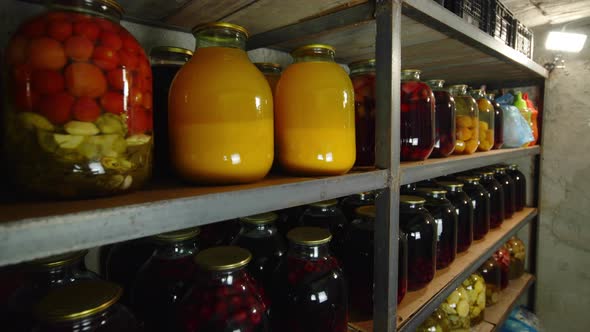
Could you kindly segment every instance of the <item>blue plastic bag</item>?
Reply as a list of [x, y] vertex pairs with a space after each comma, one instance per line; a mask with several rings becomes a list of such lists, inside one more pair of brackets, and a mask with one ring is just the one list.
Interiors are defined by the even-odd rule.
[[504, 137], [504, 143], [503, 148], [513, 148], [520, 147], [535, 140], [531, 128], [518, 109], [515, 106], [503, 104], [501, 108], [503, 112]]
[[511, 313], [509, 317], [503, 325], [500, 332], [542, 332], [544, 331], [541, 325], [540, 321], [536, 315], [521, 307], [514, 309]]

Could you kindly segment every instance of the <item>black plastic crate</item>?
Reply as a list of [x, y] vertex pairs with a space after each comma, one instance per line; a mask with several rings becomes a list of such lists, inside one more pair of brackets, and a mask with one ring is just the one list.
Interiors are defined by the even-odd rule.
[[490, 19], [490, 0], [448, 0], [443, 4], [446, 8], [452, 11], [469, 23], [477, 27], [481, 30], [487, 32], [489, 31]]
[[502, 41], [509, 46], [514, 47], [516, 34], [516, 21], [513, 14], [498, 0], [490, 0], [490, 19], [489, 34]]
[[532, 58], [533, 54], [534, 38], [533, 32], [520, 22], [516, 21], [515, 24], [516, 27], [514, 40], [515, 40], [514, 48], [518, 51], [526, 55], [527, 57]]

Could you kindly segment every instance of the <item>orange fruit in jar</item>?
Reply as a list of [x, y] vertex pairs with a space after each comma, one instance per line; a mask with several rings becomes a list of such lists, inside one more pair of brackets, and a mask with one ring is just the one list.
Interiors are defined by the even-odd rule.
[[97, 46], [94, 51], [92, 57], [93, 62], [99, 67], [105, 70], [111, 70], [117, 68], [119, 64], [119, 60], [118, 55], [116, 51], [106, 47], [102, 46]]
[[66, 66], [67, 60], [64, 49], [61, 43], [53, 39], [45, 37], [31, 40], [28, 49], [28, 57], [30, 62], [34, 68], [58, 70]]
[[121, 67], [123, 67], [129, 70], [132, 70], [137, 68], [138, 66], [139, 60], [137, 56], [129, 50], [121, 49], [118, 51], [118, 55], [120, 62]]
[[101, 110], [95, 99], [88, 97], [78, 97], [73, 106], [73, 115], [76, 120], [81, 121], [88, 122], [92, 122], [96, 121], [101, 114]]
[[118, 34], [114, 32], [110, 31], [102, 31], [99, 38], [99, 42], [104, 46], [113, 50], [119, 50], [122, 46], [122, 41]]
[[26, 54], [28, 44], [28, 40], [24, 37], [19, 35], [15, 35], [10, 41], [6, 51], [6, 55], [7, 63], [10, 64], [24, 63], [27, 59]]
[[65, 86], [65, 81], [63, 76], [60, 71], [48, 70], [35, 70], [32, 75], [32, 86], [35, 91], [41, 94], [54, 94], [63, 91]]
[[479, 144], [478, 140], [474, 139], [472, 139], [467, 141], [466, 140], [466, 144], [465, 149], [469, 152], [467, 153], [471, 153], [477, 149]]
[[128, 113], [127, 126], [128, 124], [129, 133], [133, 135], [134, 134], [143, 133], [147, 131], [152, 129], [153, 125], [152, 124], [152, 113], [140, 106], [137, 106], [130, 109]]
[[124, 90], [125, 86], [132, 87], [132, 75], [130, 71], [123, 68], [117, 68], [112, 70], [107, 73], [107, 79], [110, 87], [115, 90]]
[[90, 40], [83, 36], [72, 36], [65, 41], [64, 49], [67, 56], [72, 59], [78, 61], [86, 61], [92, 56], [94, 49], [94, 44]]
[[86, 37], [93, 42], [97, 40], [100, 34], [100, 29], [98, 25], [90, 20], [87, 16], [80, 21], [76, 22], [73, 26], [74, 34]]
[[48, 95], [43, 97], [40, 102], [39, 108], [39, 112], [52, 122], [54, 124], [63, 124], [71, 120], [72, 116], [72, 107], [74, 103], [74, 97], [67, 93], [63, 92], [53, 95]]
[[123, 94], [115, 92], [109, 91], [101, 97], [100, 102], [105, 111], [113, 114], [118, 115], [122, 114], [124, 110], [124, 98]]
[[71, 36], [73, 32], [73, 28], [71, 23], [66, 21], [55, 20], [48, 23], [48, 35], [52, 38], [62, 42]]
[[94, 97], [102, 96], [107, 90], [107, 81], [102, 71], [95, 65], [87, 63], [72, 63], [66, 68], [65, 72], [66, 88], [73, 96], [79, 97], [83, 96]]
[[20, 65], [15, 65], [13, 68], [13, 79], [18, 83], [28, 84], [32, 81], [32, 77], [33, 69], [29, 64], [18, 64]]
[[27, 111], [33, 111], [38, 103], [39, 99], [39, 95], [30, 88], [30, 85], [23, 84], [19, 84], [15, 89], [14, 96], [15, 100], [15, 105], [17, 110], [26, 112]]
[[29, 39], [34, 38], [38, 38], [44, 36], [46, 28], [46, 23], [42, 17], [38, 18], [35, 18], [29, 21], [22, 25], [19, 31], [21, 33]]

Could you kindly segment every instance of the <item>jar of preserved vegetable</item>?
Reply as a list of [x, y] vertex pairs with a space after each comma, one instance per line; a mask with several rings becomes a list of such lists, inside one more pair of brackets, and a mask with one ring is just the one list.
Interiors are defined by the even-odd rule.
[[449, 88], [449, 91], [454, 98], [456, 105], [456, 144], [454, 152], [456, 154], [471, 154], [475, 152], [479, 145], [479, 111], [477, 103], [474, 98], [467, 94], [467, 85], [454, 85]]
[[300, 47], [292, 52], [295, 62], [284, 71], [277, 86], [276, 97], [276, 127], [281, 167], [288, 172], [299, 175], [337, 175], [345, 173], [354, 165], [356, 152], [355, 139], [354, 90], [350, 79], [347, 74], [334, 60], [335, 50], [329, 45], [313, 44]]
[[173, 171], [170, 162], [168, 122], [168, 98], [170, 87], [175, 76], [182, 66], [191, 59], [193, 52], [187, 49], [178, 47], [162, 46], [158, 46], [151, 49], [149, 55], [152, 68], [154, 89], [153, 102], [155, 111], [154, 114], [154, 135], [156, 138], [154, 142], [154, 175], [158, 177], [166, 177], [171, 175]]
[[451, 332], [450, 324], [449, 319], [447, 315], [444, 311], [439, 308], [436, 308], [432, 315], [427, 318], [416, 330], [418, 332]]
[[78, 1], [52, 0], [48, 11], [22, 24], [11, 39], [7, 49], [7, 89], [5, 95], [3, 157], [12, 182], [19, 191], [54, 198], [79, 198], [111, 195], [139, 188], [150, 177], [152, 158], [152, 75], [148, 59], [138, 42], [119, 23], [124, 10], [115, 0], [98, 0]]
[[499, 301], [500, 293], [502, 288], [502, 284], [501, 267], [493, 257], [491, 257], [480, 267], [478, 271], [484, 279], [486, 284], [486, 307], [489, 307], [495, 304]]
[[313, 203], [308, 206], [300, 217], [300, 224], [304, 226], [325, 228], [329, 230], [333, 237], [333, 238], [330, 242], [330, 247], [336, 256], [341, 260], [343, 256], [343, 244], [346, 232], [348, 228], [348, 221], [340, 208], [336, 199]]
[[[472, 325], [470, 317], [471, 308], [469, 295], [466, 289], [460, 286], [454, 291], [453, 291], [441, 305], [439, 309], [447, 315], [450, 331], [469, 331]], [[485, 294], [484, 296], [484, 302], [485, 300]], [[485, 309], [485, 302], [484, 307]]]
[[101, 281], [82, 281], [59, 289], [53, 290], [36, 305], [35, 312], [39, 325], [33, 332], [69, 332], [86, 331], [117, 332], [122, 331], [137, 332], [142, 331], [141, 325], [127, 308], [118, 302], [123, 288], [113, 283]]
[[503, 118], [503, 111], [499, 104], [495, 100], [495, 94], [487, 94], [488, 99], [494, 107], [494, 144], [493, 149], [500, 149], [503, 145], [504, 141]]
[[491, 150], [495, 143], [495, 112], [493, 104], [487, 99], [484, 91], [480, 89], [472, 90], [472, 96], [477, 101], [479, 113], [479, 144], [478, 151], [487, 151]]
[[507, 248], [502, 247], [496, 251], [493, 255], [493, 259], [497, 262], [500, 268], [501, 276], [500, 281], [501, 279], [501, 288], [502, 290], [508, 287], [509, 280], [510, 260], [510, 254]]
[[233, 246], [222, 246], [203, 250], [193, 258], [198, 267], [193, 287], [188, 292], [179, 305], [177, 327], [174, 331], [188, 332], [207, 331], [236, 331], [243, 332], [247, 331], [264, 332], [270, 331], [266, 305], [256, 283], [248, 273], [246, 267], [252, 256], [248, 250]]
[[455, 101], [447, 89], [443, 88], [444, 80], [430, 80], [426, 82], [432, 89], [435, 99], [435, 126], [436, 132], [434, 148], [432, 155], [434, 157], [448, 157], [454, 150], [456, 142], [456, 128]]
[[375, 98], [375, 59], [354, 62], [349, 65], [351, 79], [354, 87], [355, 101], [356, 154], [356, 159], [355, 166], [375, 166], [375, 109], [376, 105]]
[[327, 331], [346, 332], [348, 323], [348, 295], [346, 281], [336, 258], [331, 255], [328, 246], [331, 236], [326, 229], [314, 227], [300, 227], [292, 230], [287, 234], [291, 245], [287, 255], [287, 260], [283, 262], [275, 279], [277, 283], [273, 290], [273, 306], [272, 310], [273, 330], [291, 332], [322, 332]]
[[280, 78], [282, 69], [280, 65], [276, 63], [258, 62], [253, 64], [262, 72], [266, 79], [271, 89], [274, 98], [276, 87]]
[[526, 194], [527, 190], [526, 179], [523, 173], [518, 169], [518, 165], [512, 163], [508, 168], [506, 172], [512, 179], [515, 185], [515, 211], [522, 211], [526, 204]]
[[504, 193], [504, 209], [505, 213], [504, 218], [507, 219], [512, 218], [516, 209], [516, 203], [515, 205], [516, 197], [516, 187], [514, 182], [511, 176], [507, 174], [508, 165], [496, 165], [493, 167], [494, 173], [494, 178], [502, 185]]
[[456, 178], [464, 183], [463, 191], [470, 197], [473, 208], [474, 217], [473, 222], [473, 240], [479, 240], [483, 239], [490, 229], [490, 218], [491, 214], [490, 209], [490, 193], [479, 183], [480, 177], [475, 175], [461, 175]]
[[481, 176], [480, 182], [489, 193], [490, 197], [490, 228], [495, 228], [500, 227], [504, 220], [505, 212], [505, 202], [504, 191], [502, 185], [494, 177], [494, 172], [490, 170], [484, 170], [480, 170], [476, 173]]
[[420, 195], [426, 198], [425, 207], [434, 219], [437, 226], [437, 251], [436, 255], [437, 261], [437, 269], [441, 269], [449, 266], [455, 259], [457, 251], [457, 215], [454, 207], [446, 197], [447, 190], [435, 188], [418, 188], [417, 191]]
[[417, 188], [415, 183], [409, 183], [411, 184], [402, 185], [400, 188], [400, 194], [403, 195], [415, 196], [416, 194], [416, 188]]
[[426, 200], [420, 197], [414, 196], [400, 195], [400, 232], [407, 234], [408, 255], [408, 290], [413, 291], [424, 288], [434, 277], [437, 260], [436, 256], [437, 244], [437, 225], [433, 217], [424, 207]]
[[264, 76], [250, 61], [244, 49], [248, 35], [245, 28], [233, 24], [217, 22], [198, 26], [192, 31], [196, 38], [196, 49], [192, 58], [177, 74], [170, 89], [169, 100], [169, 124], [171, 160], [177, 173], [186, 180], [199, 183], [216, 184], [228, 184], [253, 182], [263, 178], [271, 168], [274, 153], [273, 102], [271, 90]]
[[482, 276], [478, 273], [474, 273], [462, 283], [462, 287], [466, 290], [469, 300], [469, 317], [471, 321], [471, 325], [474, 326], [482, 321], [483, 321], [484, 313], [486, 305], [486, 287], [485, 282]]
[[369, 192], [364, 192], [348, 196], [341, 200], [340, 204], [347, 221], [353, 221], [356, 217], [356, 209], [363, 206], [374, 205], [375, 203], [375, 193], [371, 191]]
[[512, 236], [505, 246], [508, 250], [510, 254], [510, 260], [509, 279], [516, 279], [521, 277], [524, 273], [525, 268], [526, 250], [525, 246], [522, 240], [516, 236]]
[[249, 216], [240, 219], [242, 226], [241, 230], [232, 244], [249, 250], [252, 255], [252, 260], [248, 265], [248, 270], [251, 276], [262, 286], [262, 290], [266, 292], [272, 287], [273, 275], [281, 260], [286, 253], [287, 247], [282, 237], [275, 226], [275, 222], [278, 218], [278, 214], [272, 213], [267, 213]]
[[447, 191], [446, 197], [454, 207], [458, 222], [457, 225], [458, 232], [457, 241], [457, 252], [464, 252], [469, 248], [473, 240], [473, 231], [474, 209], [471, 198], [463, 191], [464, 184], [460, 182], [446, 181], [441, 181], [437, 183]]
[[146, 330], [156, 332], [169, 330], [176, 319], [176, 315], [179, 303], [192, 283], [196, 267], [193, 256], [198, 252], [198, 236], [200, 232], [200, 228], [190, 228], [183, 230], [160, 234], [151, 238], [155, 245], [155, 250], [152, 257], [148, 260], [138, 273], [132, 286], [130, 307], [145, 324]]
[[401, 144], [401, 155], [400, 157], [402, 161], [418, 161], [427, 159], [430, 155], [434, 147], [435, 139], [435, 99], [431, 89], [427, 84], [420, 81], [420, 77], [421, 71], [413, 69], [402, 70], [401, 95], [401, 122], [400, 126]]

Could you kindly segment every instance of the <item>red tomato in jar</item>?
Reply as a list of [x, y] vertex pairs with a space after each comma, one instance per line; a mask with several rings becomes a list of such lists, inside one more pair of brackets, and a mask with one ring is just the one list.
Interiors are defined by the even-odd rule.
[[79, 97], [75, 102], [73, 106], [73, 115], [76, 120], [81, 121], [89, 122], [93, 122], [97, 120], [101, 113], [101, 109], [95, 99], [88, 97]]
[[37, 38], [41, 37], [45, 35], [46, 27], [46, 23], [43, 18], [36, 18], [29, 21], [22, 26], [19, 30], [19, 32], [29, 39], [33, 38]]
[[73, 25], [74, 34], [86, 37], [93, 42], [97, 40], [100, 34], [100, 29], [96, 23], [90, 21], [89, 17], [84, 17], [81, 21], [77, 22]]
[[47, 118], [51, 123], [61, 125], [71, 120], [72, 116], [72, 107], [74, 103], [74, 98], [69, 93], [64, 92], [53, 95], [49, 95], [42, 97], [40, 103], [39, 108], [39, 112]]
[[124, 98], [123, 94], [116, 92], [108, 91], [100, 100], [101, 105], [105, 111], [117, 115], [119, 115], [123, 113], [125, 105], [124, 104]]
[[72, 36], [65, 41], [65, 52], [68, 57], [74, 60], [79, 61], [86, 61], [92, 56], [94, 49], [94, 44], [87, 38], [83, 36]]
[[81, 63], [73, 63], [66, 68], [65, 73], [66, 89], [74, 96], [79, 97], [84, 96], [93, 97], [100, 97], [107, 91], [107, 83], [106, 78], [101, 70], [96, 66], [92, 64], [79, 62]]
[[108, 83], [112, 90], [123, 90], [126, 86], [131, 87], [133, 83], [133, 76], [130, 71], [123, 68], [117, 68], [108, 72], [107, 75]]
[[120, 62], [121, 67], [122, 67], [128, 70], [133, 70], [137, 68], [138, 66], [139, 61], [138, 56], [131, 52], [131, 51], [125, 49], [121, 49], [118, 51], [118, 55]]
[[73, 27], [71, 23], [66, 21], [55, 20], [48, 23], [48, 35], [52, 38], [61, 42], [65, 41], [68, 38], [72, 35], [73, 31]]
[[152, 129], [152, 113], [140, 106], [136, 106], [131, 108], [128, 113], [128, 118], [127, 123], [130, 134], [135, 134], [144, 133]]
[[60, 71], [48, 70], [35, 70], [32, 75], [32, 86], [35, 91], [41, 94], [55, 94], [64, 90], [65, 84], [65, 80], [63, 76]]
[[31, 40], [28, 49], [28, 58], [31, 64], [34, 68], [43, 69], [59, 70], [65, 66], [67, 62], [65, 51], [61, 43], [53, 39], [45, 37], [35, 39]]
[[119, 64], [119, 58], [117, 52], [114, 50], [103, 46], [99, 46], [94, 49], [92, 58], [94, 63], [99, 67], [104, 70], [111, 70], [116, 68]]
[[110, 49], [115, 51], [119, 50], [122, 46], [122, 41], [118, 34], [114, 32], [108, 31], [102, 31], [100, 36], [99, 38], [99, 42], [104, 46]]

